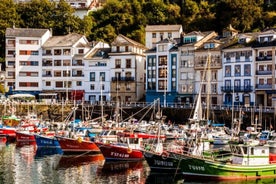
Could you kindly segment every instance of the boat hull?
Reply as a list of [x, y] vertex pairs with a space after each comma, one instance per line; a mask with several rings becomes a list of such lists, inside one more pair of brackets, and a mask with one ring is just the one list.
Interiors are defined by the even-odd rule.
[[98, 142], [96, 143], [107, 161], [139, 161], [144, 159], [144, 157], [142, 151], [137, 149], [132, 149], [124, 146], [120, 146], [115, 144], [108, 144]]
[[75, 139], [71, 138], [56, 136], [57, 139], [61, 148], [65, 155], [66, 154], [73, 154], [84, 153], [89, 154], [100, 153], [100, 149], [98, 147], [94, 142], [80, 139], [80, 138]]
[[182, 174], [187, 178], [206, 179], [211, 180], [209, 179], [216, 180], [247, 180], [252, 179], [267, 178], [276, 177], [275, 172], [276, 174], [276, 164], [258, 165], [249, 165], [251, 166], [243, 165], [236, 165], [225, 162], [217, 162], [212, 160], [204, 159], [196, 157], [189, 155], [181, 155], [181, 159], [180, 166]]
[[35, 134], [34, 137], [35, 135], [35, 142], [36, 140], [37, 147], [41, 147], [54, 148], [60, 148], [60, 146], [58, 140], [53, 136], [47, 136]]
[[35, 138], [33, 133], [28, 133], [24, 132], [16, 131], [16, 141], [19, 142], [32, 142], [34, 141], [35, 143]]
[[147, 151], [143, 151], [144, 157], [146, 160], [152, 172], [171, 173], [180, 173], [179, 163], [179, 159], [175, 158], [176, 157], [171, 157], [169, 153], [167, 152], [161, 153], [163, 154], [158, 154], [153, 152]]
[[7, 137], [14, 138], [16, 137], [16, 129], [13, 127], [1, 127], [0, 130], [0, 134], [6, 135]]

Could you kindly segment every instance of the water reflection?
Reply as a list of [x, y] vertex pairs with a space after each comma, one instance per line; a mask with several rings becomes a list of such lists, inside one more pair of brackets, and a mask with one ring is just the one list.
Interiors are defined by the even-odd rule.
[[58, 166], [61, 169], [73, 167], [78, 167], [84, 165], [94, 165], [99, 166], [104, 164], [104, 156], [101, 154], [95, 154], [89, 155], [83, 154], [85, 155], [63, 155], [60, 160]]
[[149, 177], [148, 175], [146, 182], [144, 183], [149, 184], [169, 184], [167, 183], [173, 184], [177, 184], [184, 183], [184, 177], [180, 174], [175, 174], [171, 173], [171, 174], [154, 173], [150, 172]]
[[100, 176], [103, 183], [135, 183], [144, 184], [148, 174], [149, 170], [147, 168], [146, 170], [146, 165], [145, 161], [141, 161], [137, 162], [105, 162], [103, 166], [99, 171], [98, 169], [98, 176]]
[[[36, 148], [36, 146], [31, 144], [13, 144], [0, 145], [0, 183], [11, 184], [59, 184], [97, 184], [102, 183], [109, 184], [146, 184], [163, 184], [167, 183], [172, 184], [180, 183], [191, 184], [198, 184], [203, 183], [202, 181], [190, 181], [186, 180], [181, 175], [152, 173], [145, 161], [135, 162], [105, 162], [103, 157], [101, 154], [93, 155], [62, 155], [59, 149], [46, 149]], [[238, 183], [243, 184], [260, 183], [276, 183], [276, 179], [263, 179], [263, 180], [224, 182], [216, 182], [218, 184], [227, 184]], [[205, 183], [214, 184], [215, 182], [207, 181], [203, 182]]]
[[42, 147], [38, 147], [36, 151], [35, 158], [42, 158], [46, 156], [50, 156], [58, 154], [61, 155], [63, 152], [61, 148], [52, 148]]

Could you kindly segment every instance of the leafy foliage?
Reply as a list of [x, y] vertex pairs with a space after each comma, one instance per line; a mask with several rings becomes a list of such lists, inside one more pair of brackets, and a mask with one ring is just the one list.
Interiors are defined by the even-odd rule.
[[184, 32], [189, 32], [195, 30], [205, 31], [210, 30], [214, 30], [221, 33], [222, 29], [230, 24], [235, 28], [242, 32], [261, 30], [267, 27], [275, 27], [276, 23], [276, 16], [275, 11], [276, 7], [276, 3], [272, 2], [270, 4], [264, 3], [264, 0], [220, 0], [216, 1], [212, 0], [145, 0], [108, 0], [102, 9], [93, 12], [81, 19], [74, 14], [75, 10], [64, 0], [60, 0], [58, 3], [48, 0], [35, 0], [25, 3], [14, 4], [13, 0], [2, 0], [0, 6], [0, 43], [1, 53], [0, 57], [4, 55], [4, 37], [6, 28], [14, 26], [18, 27], [41, 28], [52, 28], [54, 35], [64, 35], [70, 32], [75, 32], [83, 34], [90, 40], [103, 40], [110, 43], [118, 34], [122, 34], [144, 44], [145, 38], [144, 30], [146, 25], [171, 24], [182, 24]]

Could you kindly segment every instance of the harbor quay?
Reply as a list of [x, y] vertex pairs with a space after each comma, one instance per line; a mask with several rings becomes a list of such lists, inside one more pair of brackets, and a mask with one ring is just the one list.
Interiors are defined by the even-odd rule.
[[[11, 113], [12, 109], [15, 115], [22, 117], [27, 116], [29, 112], [36, 113], [38, 117], [45, 121], [54, 122], [63, 122], [67, 119], [73, 117], [68, 117], [73, 108], [77, 107], [75, 116], [77, 119], [88, 120], [98, 119], [103, 116], [105, 120], [112, 119], [113, 117], [116, 106], [116, 102], [93, 103], [68, 101], [63, 103], [48, 103], [31, 101], [33, 102], [5, 102], [0, 104], [0, 117]], [[210, 108], [210, 116], [208, 119], [215, 123], [225, 124], [227, 127], [231, 127], [232, 119], [239, 118], [242, 120], [241, 129], [244, 129], [249, 126], [256, 124], [263, 129], [275, 129], [276, 125], [276, 111], [274, 107], [254, 106], [236, 106], [212, 105]], [[119, 103], [120, 110], [119, 114], [122, 121], [128, 121], [131, 117], [139, 121], [145, 120], [148, 121], [154, 119], [153, 115], [156, 110], [150, 103], [140, 102], [132, 102], [128, 103]], [[169, 122], [175, 124], [185, 124], [191, 117], [194, 107], [190, 105], [176, 103], [172, 104], [167, 103], [165, 104], [159, 104], [162, 111], [162, 115], [166, 117], [165, 122]], [[203, 106], [203, 110], [208, 108]]]

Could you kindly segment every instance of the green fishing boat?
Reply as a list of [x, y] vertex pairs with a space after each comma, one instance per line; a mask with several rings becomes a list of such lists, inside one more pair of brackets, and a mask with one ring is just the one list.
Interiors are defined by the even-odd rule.
[[[276, 156], [269, 153], [269, 145], [249, 145], [237, 144], [235, 145], [230, 145], [231, 156], [227, 155], [215, 155], [213, 158], [212, 154], [207, 154], [203, 152], [199, 155], [195, 154], [188, 154], [182, 153], [180, 157], [180, 168], [182, 173], [186, 178], [190, 178], [214, 180], [244, 180], [276, 177], [276, 163], [271, 161], [275, 159], [270, 157]], [[176, 154], [175, 152], [170, 154]]]

